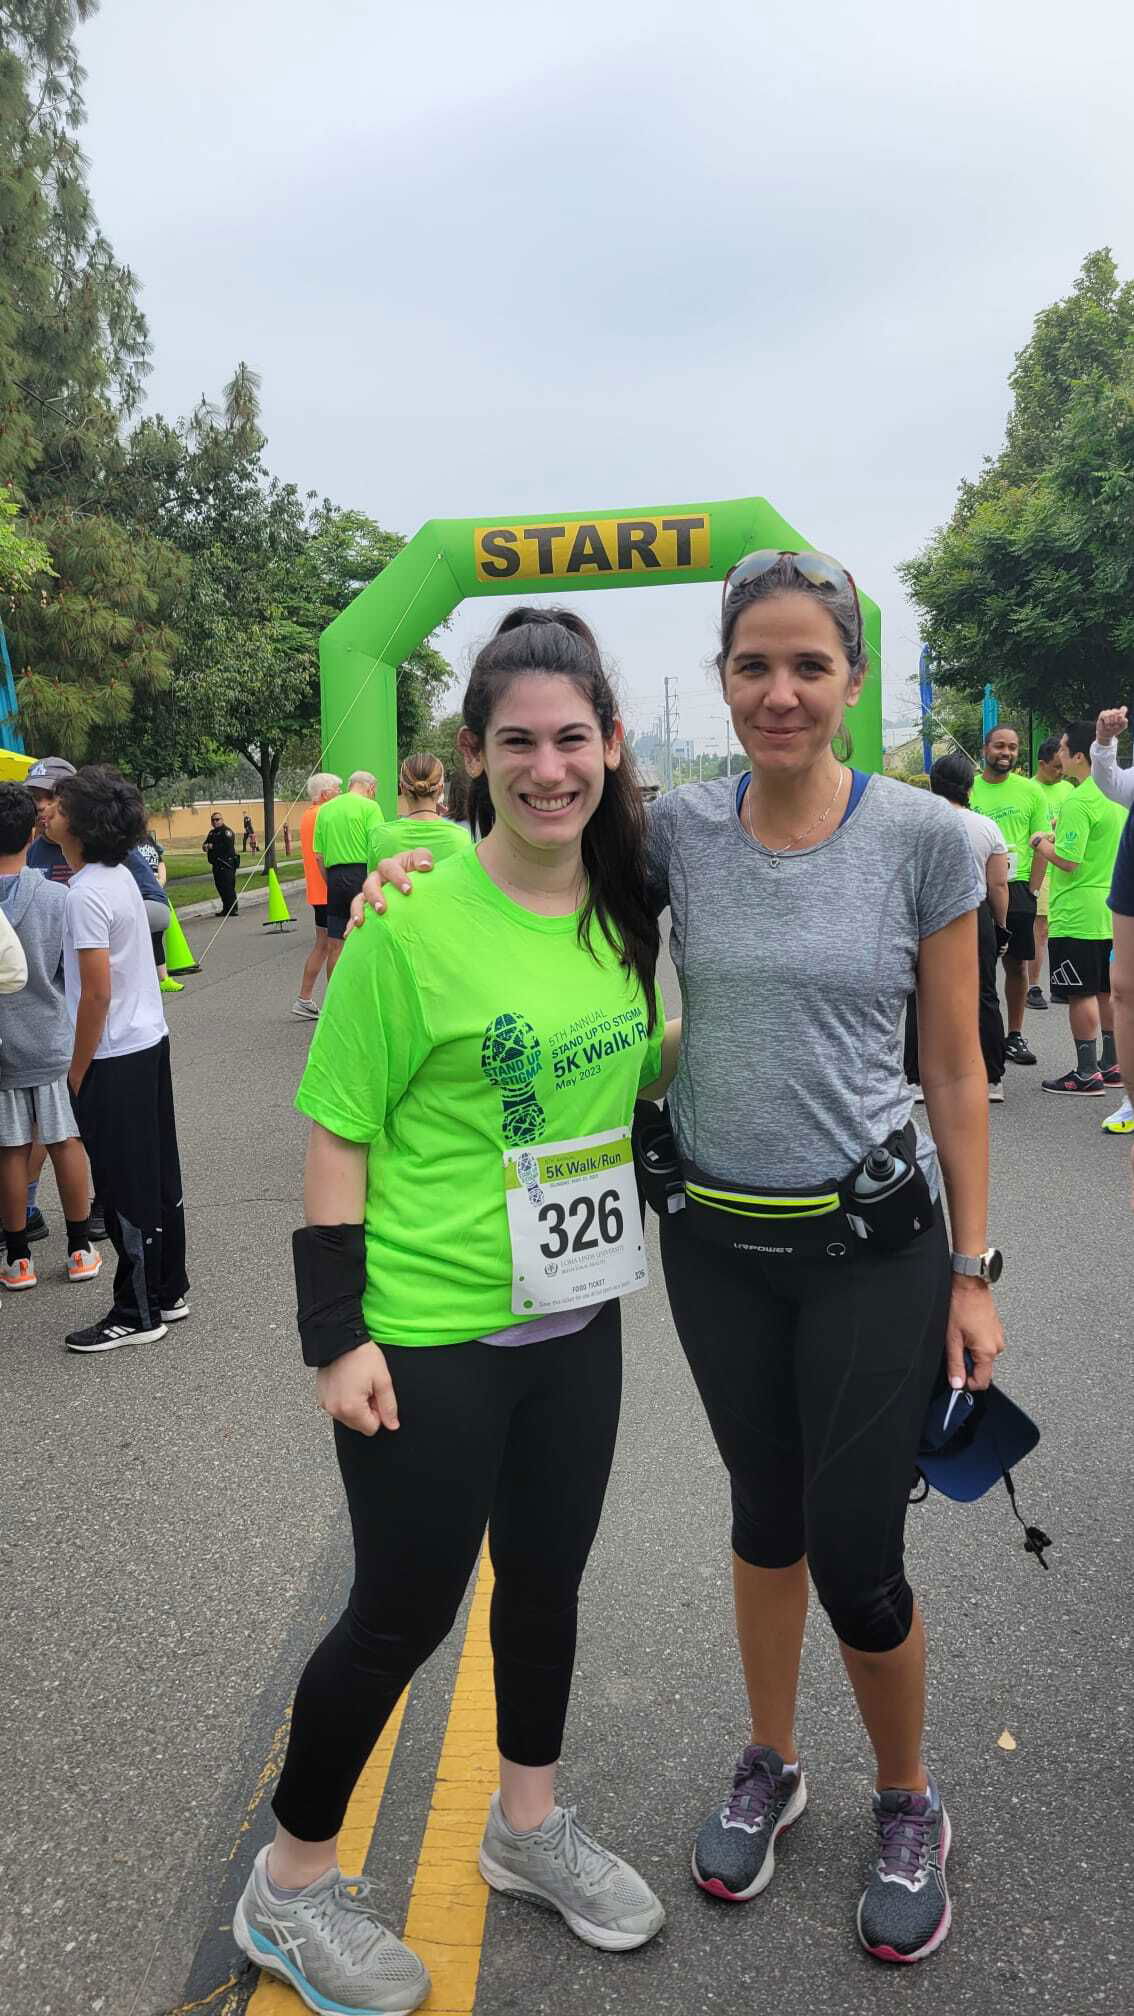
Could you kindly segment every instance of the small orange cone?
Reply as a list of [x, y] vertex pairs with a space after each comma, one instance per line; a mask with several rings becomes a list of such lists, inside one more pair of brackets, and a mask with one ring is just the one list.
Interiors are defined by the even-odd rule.
[[167, 970], [172, 978], [197, 973], [202, 969], [194, 957], [171, 901], [169, 905], [170, 920], [165, 933]]
[[261, 928], [271, 928], [281, 931], [294, 927], [294, 922], [288, 909], [276, 871], [273, 867], [267, 871], [268, 887], [268, 915]]

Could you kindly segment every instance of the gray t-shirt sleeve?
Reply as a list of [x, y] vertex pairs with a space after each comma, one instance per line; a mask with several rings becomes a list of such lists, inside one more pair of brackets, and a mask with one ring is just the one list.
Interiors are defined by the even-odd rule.
[[923, 824], [917, 834], [914, 883], [918, 938], [923, 939], [941, 930], [961, 916], [978, 907], [985, 895], [984, 883], [974, 860], [972, 848], [962, 820], [954, 817]]
[[654, 801], [646, 807], [646, 836], [648, 893], [655, 914], [660, 915], [670, 904], [669, 876], [679, 806], [677, 793], [671, 792]]

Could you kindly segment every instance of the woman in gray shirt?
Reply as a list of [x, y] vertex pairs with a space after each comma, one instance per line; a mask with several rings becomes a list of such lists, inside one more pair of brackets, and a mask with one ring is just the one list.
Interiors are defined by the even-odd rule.
[[[903, 1567], [903, 1527], [920, 1428], [946, 1356], [950, 1384], [985, 1387], [1003, 1340], [987, 1277], [1000, 1271], [987, 1240], [987, 1090], [977, 1030], [977, 907], [983, 894], [963, 825], [944, 805], [898, 781], [854, 772], [835, 753], [867, 670], [861, 612], [852, 579], [825, 555], [750, 554], [726, 581], [718, 672], [751, 773], [669, 794], [652, 807], [652, 858], [659, 908], [668, 902], [683, 1003], [683, 1045], [670, 1111], [686, 1181], [688, 1208], [661, 1220], [662, 1252], [673, 1316], [732, 1483], [734, 1595], [753, 1726], [729, 1795], [698, 1833], [692, 1869], [703, 1889], [735, 1902], [756, 1896], [773, 1876], [775, 1839], [807, 1803], [793, 1720], [810, 1578], [832, 1624], [876, 1758], [880, 1856], [858, 1910], [859, 1938], [878, 1958], [912, 1962], [937, 1948], [949, 1930], [947, 1814], [922, 1758], [925, 1634]], [[916, 1164], [936, 1197], [939, 1154], [957, 1259], [952, 1262], [939, 1209], [929, 1229], [890, 1252], [847, 1235], [835, 1186], [881, 1142]], [[907, 995], [919, 1000], [923, 1086], [936, 1146], [912, 1130], [899, 1027]]]
[[[736, 1618], [753, 1725], [730, 1794], [699, 1830], [692, 1865], [699, 1884], [731, 1902], [753, 1898], [772, 1880], [775, 1840], [807, 1804], [793, 1721], [810, 1578], [831, 1621], [876, 1757], [880, 1855], [857, 1913], [862, 1943], [879, 1958], [912, 1962], [935, 1950], [949, 1930], [947, 1814], [922, 1759], [925, 1634], [903, 1567], [903, 1527], [921, 1427], [935, 1385], [986, 1387], [1003, 1340], [989, 1286], [1000, 1265], [987, 1240], [987, 1088], [977, 1029], [977, 909], [984, 891], [963, 825], [946, 806], [900, 782], [851, 771], [835, 752], [847, 710], [859, 702], [867, 665], [858, 595], [846, 571], [823, 555], [756, 553], [726, 581], [718, 671], [750, 774], [672, 792], [648, 808], [654, 903], [671, 911], [671, 947], [683, 991], [683, 1046], [669, 1106], [685, 1179], [687, 1208], [661, 1219], [662, 1252], [674, 1320], [731, 1479]], [[882, 1143], [921, 1185], [915, 1218], [894, 1251], [857, 1237], [837, 1187]], [[917, 990], [924, 1087], [935, 1144], [912, 1130], [899, 1031], [906, 997]], [[401, 882], [430, 858], [417, 852], [380, 865], [380, 878]], [[949, 1205], [954, 1261], [938, 1208], [938, 1155]], [[380, 880], [372, 876], [364, 894], [381, 910]]]

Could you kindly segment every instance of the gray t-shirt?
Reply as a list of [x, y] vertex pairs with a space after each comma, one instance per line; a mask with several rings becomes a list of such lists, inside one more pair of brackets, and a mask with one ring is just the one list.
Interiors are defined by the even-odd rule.
[[[902, 1070], [901, 1020], [904, 1003], [915, 986], [919, 941], [979, 905], [984, 893], [964, 824], [946, 804], [900, 781], [873, 776], [846, 822], [820, 844], [777, 857], [751, 839], [738, 820], [735, 778], [692, 785], [666, 795], [649, 807], [650, 860], [657, 901], [671, 907], [671, 949], [682, 987], [683, 1029], [680, 1063], [668, 1100], [681, 1153], [710, 1176], [772, 1187], [812, 1186], [843, 1175], [871, 1148], [909, 1120], [913, 1101]], [[922, 1138], [918, 1154], [936, 1188], [934, 1147]]]

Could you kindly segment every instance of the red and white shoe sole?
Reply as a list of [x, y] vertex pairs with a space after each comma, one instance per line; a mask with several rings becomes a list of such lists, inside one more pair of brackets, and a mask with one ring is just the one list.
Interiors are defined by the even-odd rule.
[[805, 1777], [801, 1771], [799, 1784], [776, 1827], [764, 1860], [756, 1878], [745, 1890], [738, 1892], [730, 1891], [718, 1877], [705, 1879], [698, 1870], [695, 1849], [691, 1866], [694, 1880], [705, 1893], [721, 1900], [736, 1904], [748, 1901], [758, 1895], [770, 1884], [775, 1872], [775, 1846], [780, 1837], [800, 1818], [807, 1806], [807, 1791]]

